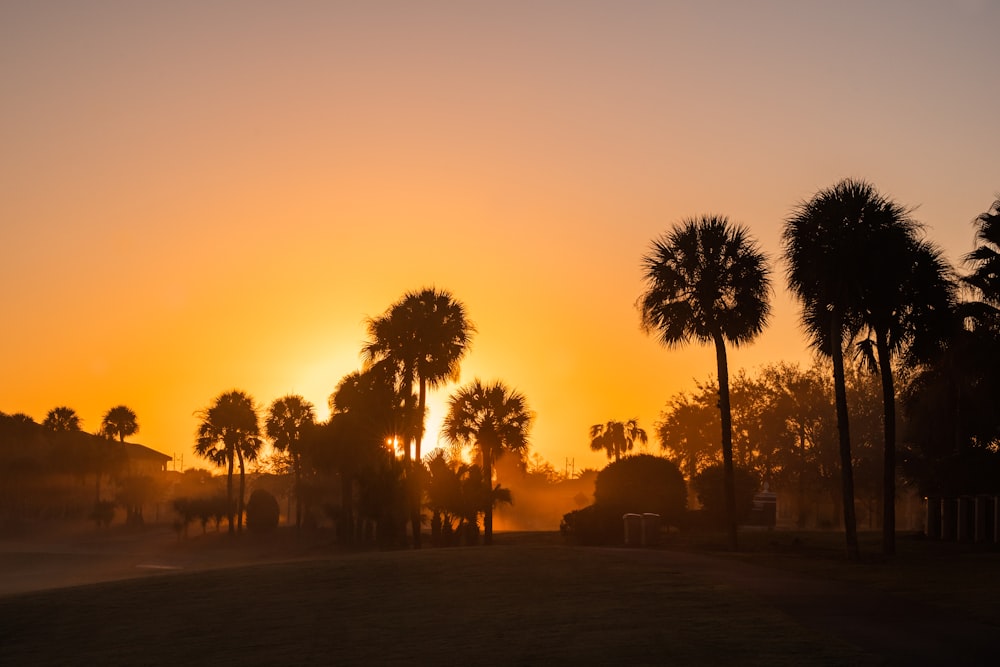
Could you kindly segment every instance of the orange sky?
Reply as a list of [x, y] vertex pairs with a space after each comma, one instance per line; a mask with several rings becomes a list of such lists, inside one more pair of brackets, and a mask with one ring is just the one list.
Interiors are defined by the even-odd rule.
[[[988, 208], [1000, 187], [997, 65], [1000, 61], [1000, 5], [968, 2], [725, 3], [615, 2], [170, 2], [4, 2], [0, 8], [0, 274], [5, 315], [0, 330], [0, 410], [43, 418], [50, 407], [69, 405], [93, 431], [108, 408], [124, 402], [136, 411], [142, 427], [135, 440], [193, 463], [194, 413], [227, 388], [244, 388], [263, 405], [289, 392], [302, 393], [326, 415], [326, 399], [342, 376], [358, 368], [364, 317], [377, 315], [406, 291], [431, 285], [452, 290], [479, 329], [462, 378], [502, 379], [523, 392], [537, 415], [532, 447], [559, 468], [603, 465], [603, 456], [588, 451], [590, 424], [637, 416], [649, 432], [669, 396], [715, 373], [711, 348], [662, 349], [640, 332], [634, 302], [641, 290], [639, 262], [651, 239], [682, 217], [717, 212], [747, 225], [775, 259], [781, 223], [794, 203], [846, 176], [866, 178], [916, 212], [953, 261], [973, 247], [972, 218]], [[773, 323], [756, 344], [731, 355], [732, 369], [809, 358], [778, 266]], [[432, 431], [448, 394], [432, 396]]]

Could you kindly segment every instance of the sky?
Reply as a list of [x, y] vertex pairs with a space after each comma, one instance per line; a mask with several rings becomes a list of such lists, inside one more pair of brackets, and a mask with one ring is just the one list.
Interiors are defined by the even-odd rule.
[[[360, 368], [366, 318], [380, 315], [405, 292], [431, 286], [452, 291], [478, 329], [459, 381], [500, 379], [523, 393], [536, 416], [531, 447], [560, 471], [604, 466], [607, 458], [588, 449], [591, 424], [636, 417], [650, 435], [668, 399], [715, 375], [715, 351], [705, 345], [666, 350], [641, 331], [635, 303], [643, 288], [640, 263], [652, 240], [686, 217], [717, 213], [747, 226], [773, 262], [773, 316], [757, 341], [729, 353], [731, 370], [812, 359], [779, 260], [781, 226], [795, 204], [846, 177], [864, 178], [908, 208], [955, 264], [975, 246], [972, 222], [1000, 193], [999, 3], [985, 1], [779, 2], [404, 2], [95, 2], [6, 0], [0, 6], [0, 287], [5, 314], [0, 325], [0, 411], [27, 413], [40, 422], [53, 406], [72, 406], [93, 432], [108, 408], [124, 403], [137, 412], [141, 430], [132, 439], [177, 458], [178, 469], [203, 464], [192, 453], [198, 411], [229, 388], [247, 390], [263, 408], [286, 393], [302, 394], [326, 418], [328, 397], [343, 376]], [[451, 385], [431, 394], [426, 450], [433, 447]]]

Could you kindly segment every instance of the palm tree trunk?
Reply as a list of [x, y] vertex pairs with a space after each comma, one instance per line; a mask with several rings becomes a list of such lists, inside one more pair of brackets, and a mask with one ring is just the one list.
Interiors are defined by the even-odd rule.
[[422, 439], [424, 434], [424, 430], [426, 414], [426, 379], [423, 377], [419, 377], [419, 390], [417, 411], [420, 419], [416, 429], [415, 460], [419, 462], [421, 459]]
[[239, 492], [237, 512], [237, 533], [241, 533], [243, 525], [244, 502], [245, 482], [245, 464], [242, 449], [238, 447], [237, 452], [239, 459], [240, 482], [239, 487]]
[[228, 464], [227, 483], [227, 505], [228, 533], [233, 534], [235, 530], [234, 521], [233, 488], [233, 483], [234, 461], [233, 452], [229, 450], [227, 457]]
[[860, 555], [857, 535], [852, 458], [849, 428], [849, 418], [846, 393], [846, 387], [842, 340], [842, 317], [839, 310], [835, 309], [831, 318], [831, 338], [835, 396], [841, 464], [843, 518], [848, 556], [853, 560], [860, 560]]
[[732, 427], [728, 371], [728, 363], [724, 340], [721, 333], [715, 333], [714, 338], [716, 350], [719, 387], [719, 405], [722, 429], [722, 446], [726, 509], [726, 518], [729, 547], [735, 552], [738, 548], [738, 542], [735, 491], [735, 476], [733, 462], [732, 433]]
[[296, 506], [295, 527], [296, 525], [296, 536], [299, 536], [301, 529], [302, 510], [301, 503], [302, 496], [301, 489], [301, 463], [299, 454], [295, 454], [293, 458], [294, 466], [294, 491]]
[[484, 482], [487, 487], [488, 492], [486, 505], [484, 513], [484, 545], [488, 546], [492, 544], [493, 515], [493, 483], [492, 479], [493, 469], [493, 457], [491, 451], [483, 451]]
[[883, 496], [883, 555], [895, 555], [895, 472], [896, 428], [894, 380], [891, 365], [891, 353], [885, 331], [877, 331], [876, 341], [883, 394], [884, 420]]
[[[422, 540], [422, 530], [420, 513], [422, 496], [421, 481], [422, 477], [416, 470], [412, 482], [411, 528], [413, 535], [413, 543], [414, 549], [420, 549]], [[417, 411], [419, 422], [414, 425], [415, 447], [412, 464], [415, 468], [421, 466], [421, 450], [424, 425], [426, 402], [426, 380], [420, 376], [419, 382]]]

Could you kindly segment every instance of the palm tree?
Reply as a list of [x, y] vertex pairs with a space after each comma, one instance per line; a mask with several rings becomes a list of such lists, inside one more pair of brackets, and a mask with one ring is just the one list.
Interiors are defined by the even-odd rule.
[[265, 429], [276, 450], [289, 453], [292, 459], [296, 502], [296, 531], [300, 531], [302, 515], [301, 473], [303, 440], [309, 430], [315, 426], [315, 417], [314, 406], [299, 395], [290, 395], [277, 399], [272, 403], [265, 421]]
[[[468, 351], [471, 338], [475, 331], [474, 325], [469, 321], [463, 304], [455, 299], [449, 291], [426, 288], [418, 292], [408, 292], [382, 316], [368, 321], [369, 339], [362, 351], [368, 367], [381, 360], [388, 360], [395, 364], [403, 382], [403, 389], [412, 393], [414, 382], [418, 387], [416, 413], [419, 419], [408, 436], [415, 440], [413, 459], [420, 461], [427, 388], [438, 388], [448, 381], [458, 379], [461, 360]], [[408, 447], [406, 456], [409, 461], [410, 452]]]
[[[405, 413], [412, 414], [414, 384], [418, 385], [415, 422], [407, 426], [403, 434], [405, 445], [405, 459], [408, 465], [411, 461], [421, 462], [421, 449], [426, 411], [426, 392], [428, 387], [435, 388], [450, 380], [458, 380], [460, 362], [468, 350], [474, 327], [467, 317], [464, 305], [455, 299], [449, 291], [426, 288], [418, 292], [408, 292], [381, 316], [368, 321], [369, 340], [363, 345], [362, 354], [368, 368], [379, 362], [389, 362], [396, 368], [407, 402]], [[417, 483], [412, 486], [417, 496], [411, 509], [411, 521], [415, 548], [420, 548], [420, 489]], [[415, 443], [411, 460], [410, 442]]]
[[886, 201], [879, 233], [881, 261], [866, 280], [859, 305], [860, 324], [869, 336], [858, 346], [871, 366], [879, 371], [882, 388], [883, 420], [883, 554], [895, 554], [896, 392], [892, 366], [893, 357], [908, 349], [912, 360], [927, 359], [942, 343], [944, 330], [949, 326], [956, 299], [955, 285], [950, 268], [937, 247], [916, 238], [917, 227], [899, 206], [890, 201]]
[[[381, 525], [380, 532], [385, 536], [393, 535], [396, 528], [387, 524], [395, 508], [392, 498], [402, 492], [391, 485], [397, 479], [394, 449], [407, 425], [413, 422], [413, 397], [403, 392], [394, 366], [384, 359], [364, 371], [351, 373], [342, 379], [328, 401], [332, 417], [321, 433], [322, 446], [314, 453], [323, 460], [321, 467], [337, 470], [341, 480], [341, 508], [337, 535], [347, 543], [354, 539], [355, 484], [372, 507], [376, 505], [387, 511], [371, 517]], [[410, 478], [401, 482], [401, 486], [411, 487], [417, 472], [411, 469], [404, 471]], [[373, 488], [367, 490], [361, 485], [365, 482], [377, 482]], [[375, 498], [381, 491], [390, 494], [385, 498]], [[394, 537], [386, 537], [391, 543]]]
[[[257, 408], [252, 398], [242, 391], [234, 390], [219, 395], [210, 408], [199, 411], [198, 415], [201, 419], [197, 433], [195, 452], [220, 466], [227, 466], [227, 505], [230, 533], [242, 529], [243, 500], [245, 485], [245, 460], [255, 460], [260, 447], [260, 434]], [[234, 463], [238, 458], [240, 467], [240, 484], [238, 509], [238, 522], [234, 528], [233, 514], [234, 510], [232, 482]]]
[[471, 446], [476, 450], [481, 460], [484, 484], [490, 497], [484, 513], [484, 543], [488, 545], [492, 543], [492, 520], [493, 506], [500, 490], [493, 482], [493, 464], [504, 451], [522, 452], [528, 447], [528, 433], [533, 417], [527, 407], [525, 398], [521, 393], [511, 390], [500, 381], [485, 385], [477, 379], [460, 389], [449, 399], [448, 411], [443, 424], [442, 431], [447, 440], [459, 447]]
[[767, 260], [745, 227], [732, 224], [724, 216], [704, 216], [685, 220], [653, 242], [651, 250], [642, 258], [646, 290], [638, 301], [643, 329], [648, 333], [656, 333], [660, 342], [669, 349], [693, 341], [714, 344], [716, 350], [729, 544], [734, 551], [737, 547], [737, 532], [732, 443], [732, 426], [726, 341], [736, 346], [752, 341], [764, 328], [770, 312], [769, 300], [770, 284]]
[[[803, 323], [814, 349], [832, 359], [840, 455], [845, 532], [848, 554], [853, 559], [859, 558], [854, 500], [854, 485], [844, 365], [844, 344], [866, 326], [864, 316], [865, 306], [874, 303], [873, 277], [882, 275], [888, 256], [897, 256], [905, 263], [908, 242], [913, 236], [914, 224], [899, 206], [876, 191], [872, 185], [864, 181], [845, 179], [796, 206], [786, 223], [781, 236], [789, 288], [803, 305]], [[885, 353], [884, 365], [888, 368], [889, 354]]]
[[977, 290], [988, 304], [1000, 307], [1000, 199], [997, 199], [989, 210], [978, 217], [975, 222], [977, 226], [976, 238], [980, 245], [972, 252], [965, 256], [964, 260], [973, 270], [971, 274], [963, 278], [963, 282]]
[[624, 453], [631, 451], [636, 440], [646, 445], [648, 438], [646, 431], [638, 426], [637, 419], [633, 418], [625, 422], [617, 421], [609, 421], [605, 424], [596, 424], [590, 427], [590, 446], [593, 451], [605, 451], [609, 459], [619, 461]]
[[52, 409], [47, 414], [42, 424], [47, 429], [54, 432], [72, 432], [81, 430], [81, 421], [77, 413], [71, 408], [65, 406], [61, 406]]
[[139, 429], [136, 415], [134, 411], [123, 405], [119, 405], [108, 410], [104, 416], [102, 422], [102, 430], [109, 435], [118, 438], [120, 444], [124, 444], [124, 438], [135, 434]]

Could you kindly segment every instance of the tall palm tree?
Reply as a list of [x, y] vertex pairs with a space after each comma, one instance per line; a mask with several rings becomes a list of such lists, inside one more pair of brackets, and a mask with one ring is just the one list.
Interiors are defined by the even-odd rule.
[[528, 447], [528, 434], [533, 417], [522, 394], [509, 388], [500, 381], [485, 385], [478, 379], [461, 388], [449, 399], [448, 411], [443, 424], [442, 431], [447, 440], [460, 447], [471, 446], [476, 450], [482, 462], [483, 480], [490, 498], [484, 513], [484, 543], [488, 545], [492, 543], [493, 506], [498, 494], [498, 487], [493, 484], [493, 467], [497, 458], [505, 451], [522, 452]]
[[769, 299], [770, 284], [767, 260], [745, 227], [733, 224], [724, 216], [703, 216], [685, 220], [654, 241], [650, 250], [643, 258], [643, 270], [646, 289], [638, 301], [643, 329], [648, 333], [655, 333], [661, 343], [670, 349], [694, 341], [715, 345], [717, 364], [729, 547], [737, 550], [737, 523], [732, 441], [732, 424], [726, 343], [736, 346], [752, 341], [765, 327], [770, 311]]
[[872, 278], [881, 274], [887, 262], [887, 254], [905, 259], [907, 239], [912, 238], [913, 223], [899, 206], [882, 195], [871, 184], [861, 180], [845, 179], [831, 187], [819, 191], [809, 200], [798, 204], [786, 221], [782, 234], [782, 245], [789, 287], [803, 306], [802, 322], [815, 350], [832, 359], [841, 467], [843, 509], [848, 555], [855, 560], [859, 558], [854, 500], [854, 485], [844, 365], [844, 347], [864, 326], [865, 304], [873, 302]]
[[65, 406], [62, 406], [51, 409], [47, 414], [42, 424], [42, 426], [51, 431], [58, 432], [72, 432], [81, 430], [81, 420], [76, 411], [71, 408]]
[[[468, 318], [463, 304], [455, 299], [449, 291], [426, 288], [417, 292], [408, 292], [381, 316], [368, 321], [369, 338], [361, 351], [368, 368], [379, 362], [389, 362], [396, 367], [407, 402], [405, 413], [412, 414], [414, 383], [419, 388], [416, 397], [416, 420], [404, 430], [405, 458], [408, 465], [413, 461], [420, 466], [422, 441], [426, 411], [426, 393], [428, 387], [435, 388], [450, 380], [458, 380], [460, 362], [468, 350], [471, 337], [475, 330]], [[420, 492], [419, 482], [412, 485], [416, 497], [411, 504], [411, 521], [415, 549], [420, 547]], [[411, 459], [411, 441], [413, 450]]]
[[449, 291], [426, 288], [419, 291], [407, 293], [383, 315], [368, 322], [369, 339], [363, 347], [362, 354], [368, 367], [381, 360], [388, 360], [395, 364], [401, 376], [405, 390], [413, 391], [413, 384], [417, 385], [417, 402], [416, 413], [419, 419], [409, 436], [415, 441], [413, 458], [420, 461], [427, 390], [458, 379], [461, 361], [467, 353], [475, 328], [467, 316], [465, 308]]
[[896, 393], [892, 359], [908, 349], [911, 360], [923, 360], [935, 353], [945, 337], [944, 330], [949, 326], [956, 299], [956, 291], [951, 269], [935, 246], [916, 237], [917, 227], [899, 206], [887, 200], [877, 233], [882, 260], [867, 277], [858, 307], [861, 327], [869, 335], [858, 345], [869, 364], [878, 370], [882, 387], [883, 417], [883, 554], [895, 554], [896, 438]]
[[270, 407], [265, 422], [265, 429], [276, 450], [287, 452], [292, 458], [296, 504], [296, 531], [300, 531], [302, 515], [301, 471], [302, 465], [302, 448], [304, 439], [315, 425], [315, 415], [314, 406], [299, 395], [289, 395], [275, 400]]
[[648, 443], [648, 436], [645, 430], [639, 427], [637, 419], [633, 418], [625, 422], [617, 421], [609, 421], [605, 424], [596, 424], [590, 427], [590, 446], [593, 451], [605, 451], [609, 459], [619, 461], [622, 455], [632, 450], [636, 440], [644, 444]]
[[[227, 507], [230, 533], [242, 530], [243, 501], [245, 486], [245, 460], [255, 460], [260, 447], [260, 432], [257, 408], [252, 398], [243, 391], [233, 390], [219, 395], [210, 407], [197, 413], [201, 420], [197, 433], [195, 452], [218, 465], [227, 467]], [[240, 467], [240, 479], [239, 500], [237, 509], [238, 523], [234, 524], [233, 481], [234, 463], [238, 459]]]

